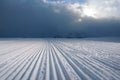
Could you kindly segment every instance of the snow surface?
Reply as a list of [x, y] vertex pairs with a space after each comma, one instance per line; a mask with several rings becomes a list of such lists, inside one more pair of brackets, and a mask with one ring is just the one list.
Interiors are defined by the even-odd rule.
[[105, 39], [105, 41], [101, 39], [52, 39], [1, 39], [0, 42], [0, 80], [120, 80], [120, 42], [118, 41], [110, 41]]

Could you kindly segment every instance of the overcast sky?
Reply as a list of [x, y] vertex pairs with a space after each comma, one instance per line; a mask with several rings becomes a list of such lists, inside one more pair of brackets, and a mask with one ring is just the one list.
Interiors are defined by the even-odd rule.
[[3, 37], [52, 37], [57, 36], [55, 37], [64, 36], [80, 36], [85, 37], [98, 36], [120, 36], [120, 0], [0, 0], [0, 36]]

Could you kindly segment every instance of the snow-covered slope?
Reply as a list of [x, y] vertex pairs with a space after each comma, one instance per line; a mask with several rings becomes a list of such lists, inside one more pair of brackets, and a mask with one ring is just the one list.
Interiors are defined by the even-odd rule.
[[119, 42], [115, 42], [99, 41], [90, 39], [5, 39], [7, 40], [4, 39], [0, 40], [0, 80], [120, 80], [120, 44]]

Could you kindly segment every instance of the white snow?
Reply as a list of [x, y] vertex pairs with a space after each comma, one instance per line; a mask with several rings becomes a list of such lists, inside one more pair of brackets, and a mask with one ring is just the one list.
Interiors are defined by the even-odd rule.
[[120, 80], [120, 38], [87, 38], [85, 39], [0, 39], [0, 80]]

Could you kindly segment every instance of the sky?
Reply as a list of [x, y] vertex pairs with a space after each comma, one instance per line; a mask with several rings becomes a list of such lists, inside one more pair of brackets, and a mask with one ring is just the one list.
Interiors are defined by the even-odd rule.
[[119, 36], [120, 38], [120, 0], [0, 0], [0, 37], [95, 37], [114, 36]]

